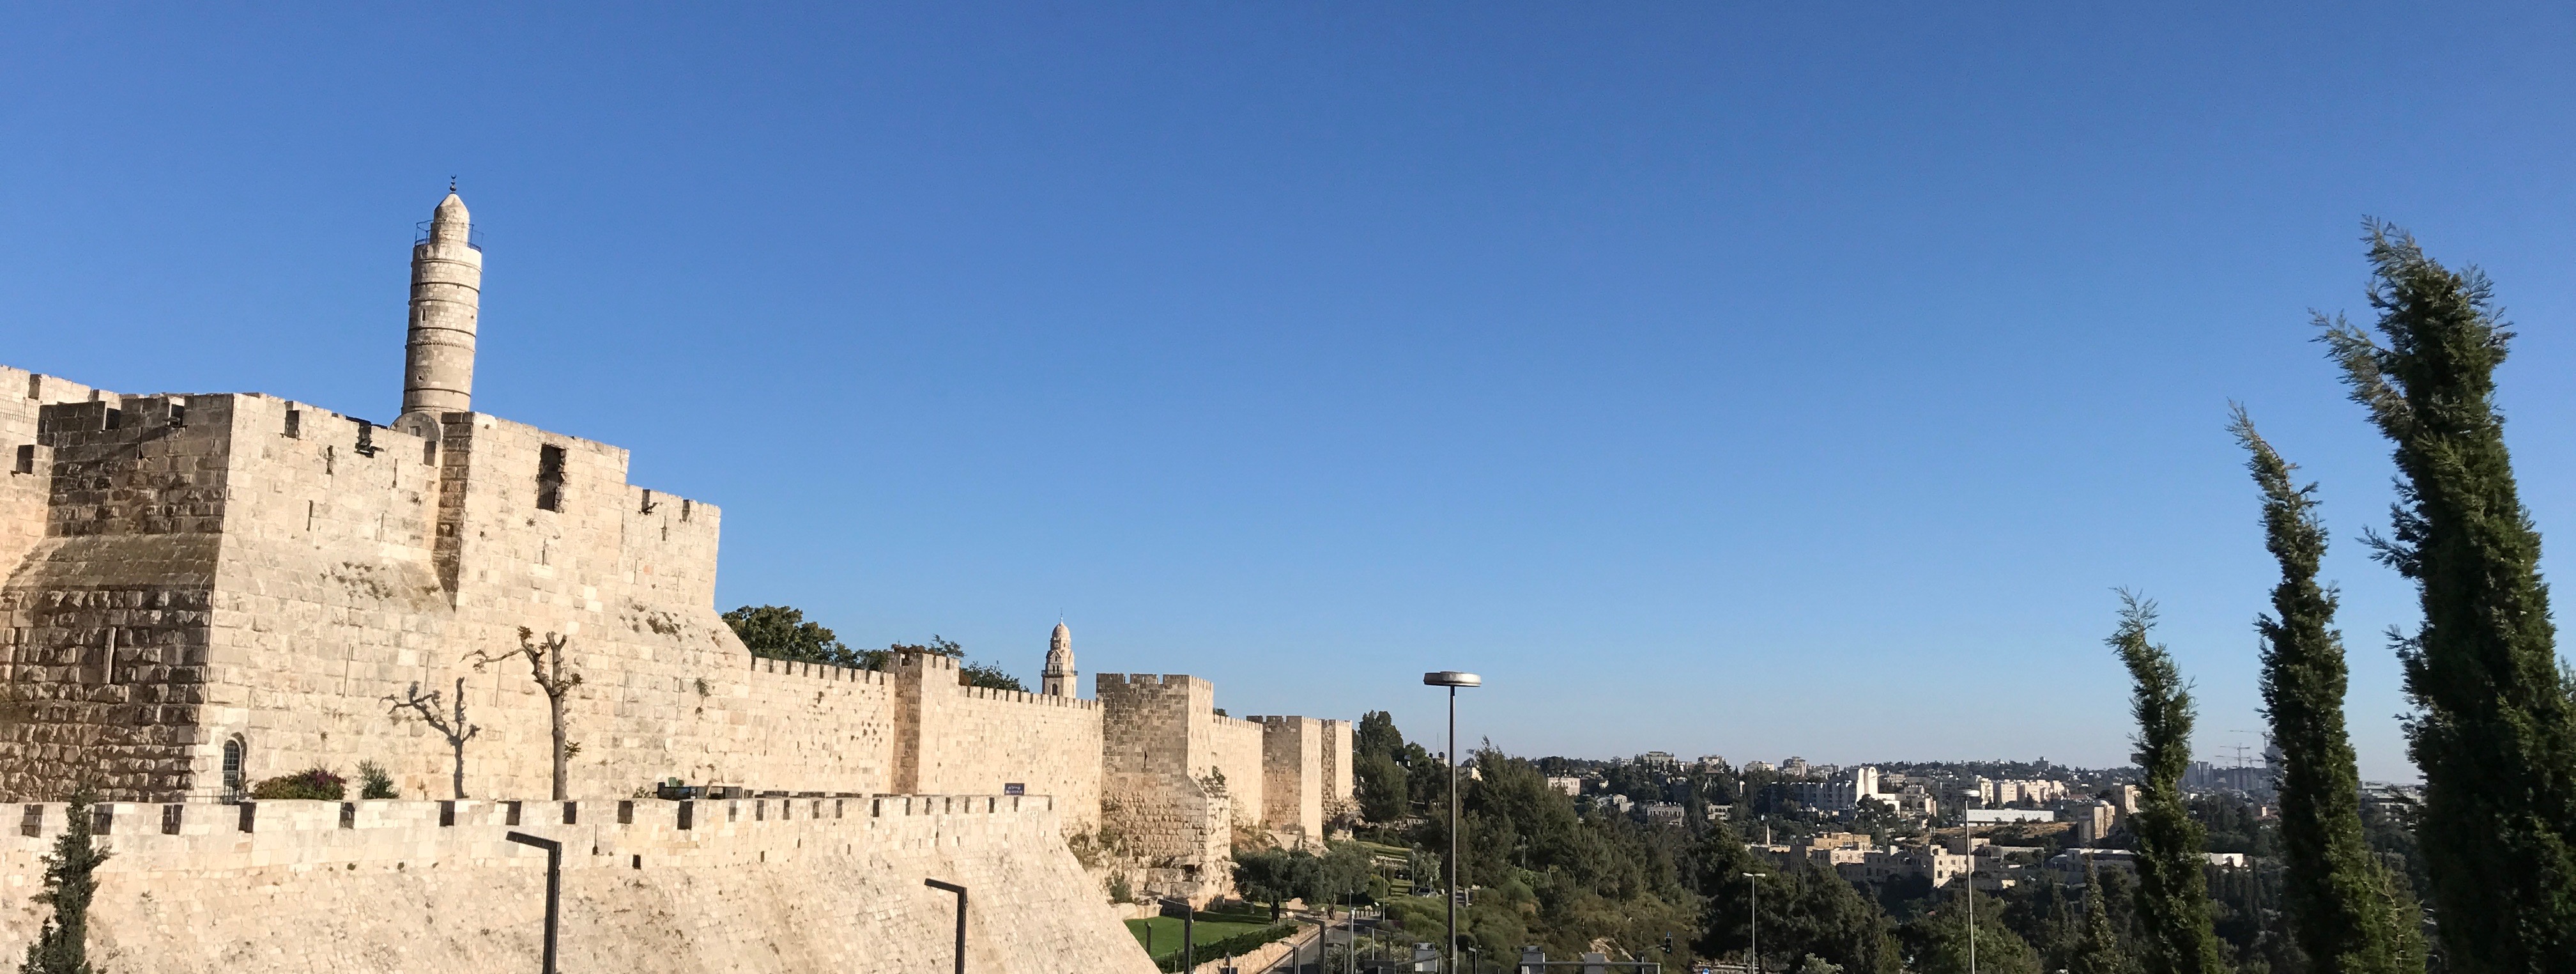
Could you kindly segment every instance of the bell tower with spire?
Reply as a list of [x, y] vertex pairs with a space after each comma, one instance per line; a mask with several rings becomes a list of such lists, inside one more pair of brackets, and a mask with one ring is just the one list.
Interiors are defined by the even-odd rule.
[[1041, 695], [1075, 696], [1076, 673], [1068, 627], [1061, 621], [1053, 630], [1042, 676]]
[[470, 411], [483, 254], [471, 239], [470, 215], [451, 182], [450, 191], [435, 209], [413, 250], [406, 363], [401, 410], [402, 415]]

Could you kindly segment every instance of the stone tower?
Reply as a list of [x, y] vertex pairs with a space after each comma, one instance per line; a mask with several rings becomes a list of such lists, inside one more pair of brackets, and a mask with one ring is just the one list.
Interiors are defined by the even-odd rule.
[[402, 414], [470, 411], [482, 259], [480, 249], [471, 240], [469, 212], [452, 187], [414, 247]]
[[1061, 621], [1053, 630], [1042, 676], [1041, 695], [1069, 696], [1074, 694], [1076, 674], [1068, 627]]

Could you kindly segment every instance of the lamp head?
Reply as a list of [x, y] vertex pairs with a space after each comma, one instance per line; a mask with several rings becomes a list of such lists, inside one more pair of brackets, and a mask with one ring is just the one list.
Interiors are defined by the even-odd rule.
[[1452, 687], [1481, 687], [1481, 677], [1475, 674], [1455, 671], [1437, 671], [1424, 674], [1424, 685]]

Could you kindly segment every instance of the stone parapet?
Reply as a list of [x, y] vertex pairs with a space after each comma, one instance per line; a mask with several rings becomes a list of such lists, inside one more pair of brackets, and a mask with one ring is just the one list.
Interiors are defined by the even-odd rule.
[[[541, 940], [546, 854], [506, 839], [515, 830], [564, 844], [563, 968], [680, 974], [744, 971], [915, 971], [946, 968], [952, 947], [955, 898], [923, 886], [932, 877], [969, 887], [968, 963], [974, 970], [1147, 972], [1152, 966], [1066, 849], [1050, 796], [918, 795], [667, 801], [529, 802], [314, 801], [104, 806], [108, 849], [91, 918], [92, 958], [110, 968], [180, 972], [329, 972], [534, 969]], [[0, 806], [17, 827], [0, 832], [0, 891], [20, 905], [41, 885], [42, 859], [66, 823], [62, 804]], [[0, 951], [21, 952], [42, 919], [37, 908], [0, 909]]]

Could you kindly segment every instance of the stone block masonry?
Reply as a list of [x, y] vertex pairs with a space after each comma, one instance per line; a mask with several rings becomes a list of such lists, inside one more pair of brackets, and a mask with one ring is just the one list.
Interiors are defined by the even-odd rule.
[[[91, 929], [92, 959], [104, 969], [191, 974], [536, 970], [541, 946], [546, 855], [505, 839], [517, 830], [564, 842], [562, 970], [650, 974], [920, 972], [950, 969], [955, 897], [924, 887], [926, 877], [968, 886], [968, 969], [1043, 974], [1151, 972], [1150, 961], [1057, 837], [1063, 827], [1047, 798], [972, 794], [675, 802], [302, 802], [113, 806]], [[0, 806], [19, 826], [0, 838], [0, 954], [19, 956], [45, 916], [28, 898], [40, 887], [43, 855], [65, 825], [63, 805]]]

